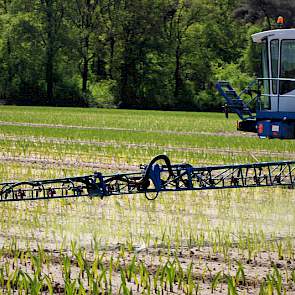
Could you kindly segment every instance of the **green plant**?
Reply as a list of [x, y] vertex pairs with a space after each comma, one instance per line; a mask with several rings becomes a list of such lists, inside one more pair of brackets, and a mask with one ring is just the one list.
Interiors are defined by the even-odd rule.
[[222, 273], [220, 270], [213, 278], [213, 279], [211, 283], [211, 293], [213, 294], [217, 287], [222, 277]]

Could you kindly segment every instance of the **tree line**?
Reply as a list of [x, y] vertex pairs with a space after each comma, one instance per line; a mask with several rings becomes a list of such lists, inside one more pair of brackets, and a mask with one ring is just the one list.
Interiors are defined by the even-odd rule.
[[77, 106], [122, 107], [174, 109], [215, 110], [221, 106], [221, 99], [216, 95], [214, 85], [217, 79], [230, 79], [237, 87], [241, 87], [251, 80], [258, 71], [259, 54], [249, 40], [252, 33], [274, 27], [275, 18], [280, 14], [286, 17], [292, 26], [295, 5], [291, 1], [267, 0], [74, 0], [70, 1], [56, 0], [0, 0], [0, 101], [8, 104]]

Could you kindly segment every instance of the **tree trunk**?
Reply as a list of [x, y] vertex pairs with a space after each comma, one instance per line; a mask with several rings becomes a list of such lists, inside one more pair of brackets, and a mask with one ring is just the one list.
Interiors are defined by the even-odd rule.
[[47, 98], [48, 102], [50, 105], [54, 105], [53, 92], [53, 52], [52, 47], [49, 43], [47, 50], [46, 59], [46, 76], [47, 94]]
[[6, 80], [4, 92], [4, 97], [5, 99], [10, 98], [11, 94], [11, 89], [13, 78], [12, 61], [11, 54], [12, 54], [10, 38], [8, 35], [7, 44], [7, 62], [6, 60], [8, 67], [7, 80]]
[[85, 56], [84, 58], [83, 64], [82, 81], [82, 92], [84, 97], [86, 97], [87, 93], [88, 76], [88, 60]]
[[267, 14], [266, 17], [268, 25], [268, 29], [271, 30], [272, 29], [271, 24], [270, 18]]
[[[83, 39], [82, 49], [83, 55], [83, 60], [82, 81], [82, 93], [86, 104], [87, 102], [88, 79], [89, 73], [89, 37], [88, 33], [86, 33], [85, 37]], [[91, 25], [91, 2], [90, 0], [86, 0], [85, 3], [85, 21], [84, 25], [86, 30], [86, 32], [90, 29]]]
[[180, 59], [181, 55], [180, 50], [180, 46], [178, 43], [175, 53], [175, 63], [176, 61], [175, 70], [175, 86], [174, 97], [177, 98], [179, 97], [180, 91], [182, 86], [181, 69]]
[[130, 44], [126, 41], [124, 52], [122, 66], [121, 64], [120, 83], [120, 98], [122, 102], [122, 106], [125, 107], [132, 106], [136, 105], [137, 101], [137, 96], [135, 88], [136, 87], [135, 78], [136, 71], [134, 69], [136, 61], [133, 56], [130, 48]]
[[52, 8], [53, 10], [52, 4], [52, 0], [47, 0], [46, 3], [47, 28], [47, 32], [46, 59], [46, 74], [47, 96], [48, 104], [53, 105], [55, 104], [53, 92], [54, 83], [53, 79], [54, 63], [54, 37], [53, 26], [54, 26], [53, 22]]
[[89, 47], [89, 38], [87, 35], [84, 39], [84, 49], [83, 47], [84, 51], [83, 62], [82, 79], [82, 89], [83, 97], [86, 98], [87, 94], [88, 75], [89, 67], [88, 53]]
[[128, 64], [127, 64], [128, 62], [126, 58], [126, 52], [124, 55], [124, 60], [121, 66], [120, 81], [120, 86], [119, 95], [121, 100], [124, 107], [128, 104], [128, 85]]
[[9, 65], [8, 66], [8, 82], [9, 86], [11, 85], [13, 77], [12, 69], [11, 64], [11, 52], [12, 54], [11, 44], [10, 37], [8, 37], [7, 41], [7, 45], [8, 61]]
[[[9, 98], [11, 94], [11, 89], [13, 77], [12, 60], [11, 56], [12, 54], [12, 49], [10, 36], [7, 36], [6, 44], [7, 48], [7, 55], [6, 62], [8, 67], [7, 72], [7, 79], [6, 79], [3, 93], [1, 96], [5, 99]], [[8, 14], [8, 5], [11, 5], [11, 2], [7, 3], [7, 1], [4, 1], [4, 10], [5, 14]]]
[[113, 79], [113, 64], [114, 56], [115, 40], [114, 38], [111, 34], [110, 39], [110, 62], [109, 75], [110, 79]]

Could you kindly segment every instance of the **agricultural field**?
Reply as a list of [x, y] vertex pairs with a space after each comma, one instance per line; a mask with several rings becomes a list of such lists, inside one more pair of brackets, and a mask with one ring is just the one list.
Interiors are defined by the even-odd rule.
[[[171, 193], [161, 194], [157, 200], [150, 202], [142, 195], [90, 199], [86, 198], [31, 202], [0, 203], [0, 294], [223, 294], [295, 294], [295, 190], [278, 188], [251, 189]], [[62, 108], [16, 107], [0, 106], [0, 182], [20, 180], [43, 179], [90, 174], [96, 170], [106, 174], [137, 171], [140, 164], [147, 164], [156, 155], [166, 153], [174, 163], [189, 163], [193, 165], [244, 163], [262, 161], [293, 160], [295, 156], [295, 141], [262, 140], [251, 134], [240, 133], [235, 130], [236, 116], [226, 120], [223, 114]]]

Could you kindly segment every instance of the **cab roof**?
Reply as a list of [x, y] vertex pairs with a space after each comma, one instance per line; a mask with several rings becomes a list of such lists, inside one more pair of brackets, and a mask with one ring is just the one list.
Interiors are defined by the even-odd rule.
[[278, 39], [295, 39], [295, 29], [278, 29], [276, 30], [272, 30], [260, 32], [252, 35], [252, 38], [255, 43], [261, 43], [265, 38]]

